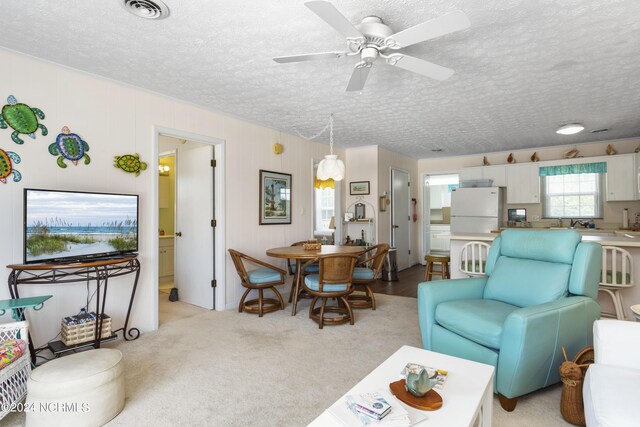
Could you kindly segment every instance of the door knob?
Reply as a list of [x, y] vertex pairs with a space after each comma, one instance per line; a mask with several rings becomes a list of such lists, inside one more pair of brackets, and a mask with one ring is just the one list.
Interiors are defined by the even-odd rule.
[[181, 237], [182, 235], [182, 233], [180, 232], [176, 232], [175, 235], [177, 237]]
[[396, 229], [400, 227], [398, 225], [394, 225], [393, 224], [392, 228]]

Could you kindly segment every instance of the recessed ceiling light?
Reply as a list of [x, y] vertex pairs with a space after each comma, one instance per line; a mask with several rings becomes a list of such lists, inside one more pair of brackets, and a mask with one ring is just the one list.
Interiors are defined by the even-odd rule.
[[169, 9], [166, 4], [159, 0], [123, 0], [123, 5], [125, 9], [136, 16], [146, 19], [163, 19], [169, 15]]
[[584, 126], [582, 124], [576, 123], [572, 123], [570, 124], [566, 124], [560, 127], [556, 132], [556, 133], [564, 135], [570, 135], [578, 133], [584, 130]]
[[434, 152], [441, 152], [444, 150], [441, 148], [435, 148], [430, 151]]

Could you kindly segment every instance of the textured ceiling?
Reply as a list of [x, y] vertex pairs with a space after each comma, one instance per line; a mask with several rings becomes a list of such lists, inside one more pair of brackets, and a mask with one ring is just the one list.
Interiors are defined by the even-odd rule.
[[[354, 24], [367, 15], [379, 15], [395, 32], [454, 10], [463, 10], [471, 20], [471, 29], [406, 48], [406, 53], [456, 70], [448, 81], [438, 82], [376, 61], [362, 94], [344, 92], [356, 58], [276, 65], [272, 56], [343, 50], [343, 38], [305, 6], [303, 0], [164, 0], [171, 10], [170, 18], [159, 21], [145, 21], [126, 12], [117, 0], [2, 0], [1, 46], [182, 99], [288, 132], [314, 135], [326, 124], [329, 112], [335, 112], [335, 144], [344, 147], [375, 144], [418, 159], [640, 136], [640, 0], [333, 0], [333, 4]], [[609, 133], [563, 137], [553, 133], [560, 124], [581, 121], [588, 129], [611, 128]], [[432, 153], [433, 148], [444, 148], [442, 153]], [[327, 134], [316, 139], [327, 143]]]

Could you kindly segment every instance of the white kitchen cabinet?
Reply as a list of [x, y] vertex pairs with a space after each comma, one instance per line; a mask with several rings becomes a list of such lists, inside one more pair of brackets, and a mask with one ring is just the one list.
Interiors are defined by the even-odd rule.
[[506, 165], [497, 165], [495, 166], [488, 166], [482, 167], [482, 179], [486, 180], [489, 179], [493, 181], [491, 186], [498, 187], [507, 187], [506, 170]]
[[430, 209], [442, 209], [443, 205], [443, 200], [442, 194], [443, 186], [439, 185], [433, 185], [429, 187], [430, 203]]
[[511, 204], [540, 203], [540, 187], [539, 166], [534, 163], [527, 163], [523, 164], [513, 164], [506, 167], [507, 198], [506, 203]]
[[506, 176], [506, 165], [497, 165], [495, 166], [486, 166], [470, 167], [462, 169], [459, 173], [459, 177], [460, 181], [469, 180], [492, 180], [492, 186], [501, 187], [505, 187], [507, 183]]
[[617, 155], [607, 157], [606, 190], [605, 201], [626, 201], [637, 200], [636, 181], [638, 178], [636, 167], [636, 154], [629, 154], [627, 155]]
[[174, 272], [174, 242], [173, 237], [166, 237], [160, 238], [159, 245], [159, 277], [169, 276], [173, 276]]
[[430, 228], [431, 228], [431, 234], [430, 238], [431, 246], [430, 250], [440, 252], [448, 252], [450, 249], [450, 225], [439, 225], [432, 224]]
[[483, 179], [482, 176], [482, 167], [468, 167], [460, 170], [459, 175], [459, 179], [460, 181], [471, 180], [479, 180]]

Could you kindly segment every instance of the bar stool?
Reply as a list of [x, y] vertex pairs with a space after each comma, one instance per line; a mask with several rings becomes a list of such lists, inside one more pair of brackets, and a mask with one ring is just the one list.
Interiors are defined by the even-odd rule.
[[446, 254], [439, 254], [433, 253], [425, 256], [426, 266], [424, 281], [430, 281], [433, 276], [439, 272], [433, 270], [434, 263], [439, 263], [441, 266], [440, 274], [442, 279], [450, 279], [450, 272], [449, 268], [450, 256]]
[[626, 317], [624, 303], [620, 291], [634, 286], [634, 269], [632, 257], [630, 253], [624, 249], [618, 247], [608, 246], [602, 246], [602, 255], [601, 280], [598, 291], [608, 294], [611, 298], [614, 310], [614, 313], [601, 313], [602, 317], [613, 317], [623, 321]]
[[471, 277], [486, 276], [485, 270], [486, 262], [490, 248], [490, 245], [484, 242], [478, 241], [474, 241], [464, 244], [460, 253], [460, 260], [459, 271]]

